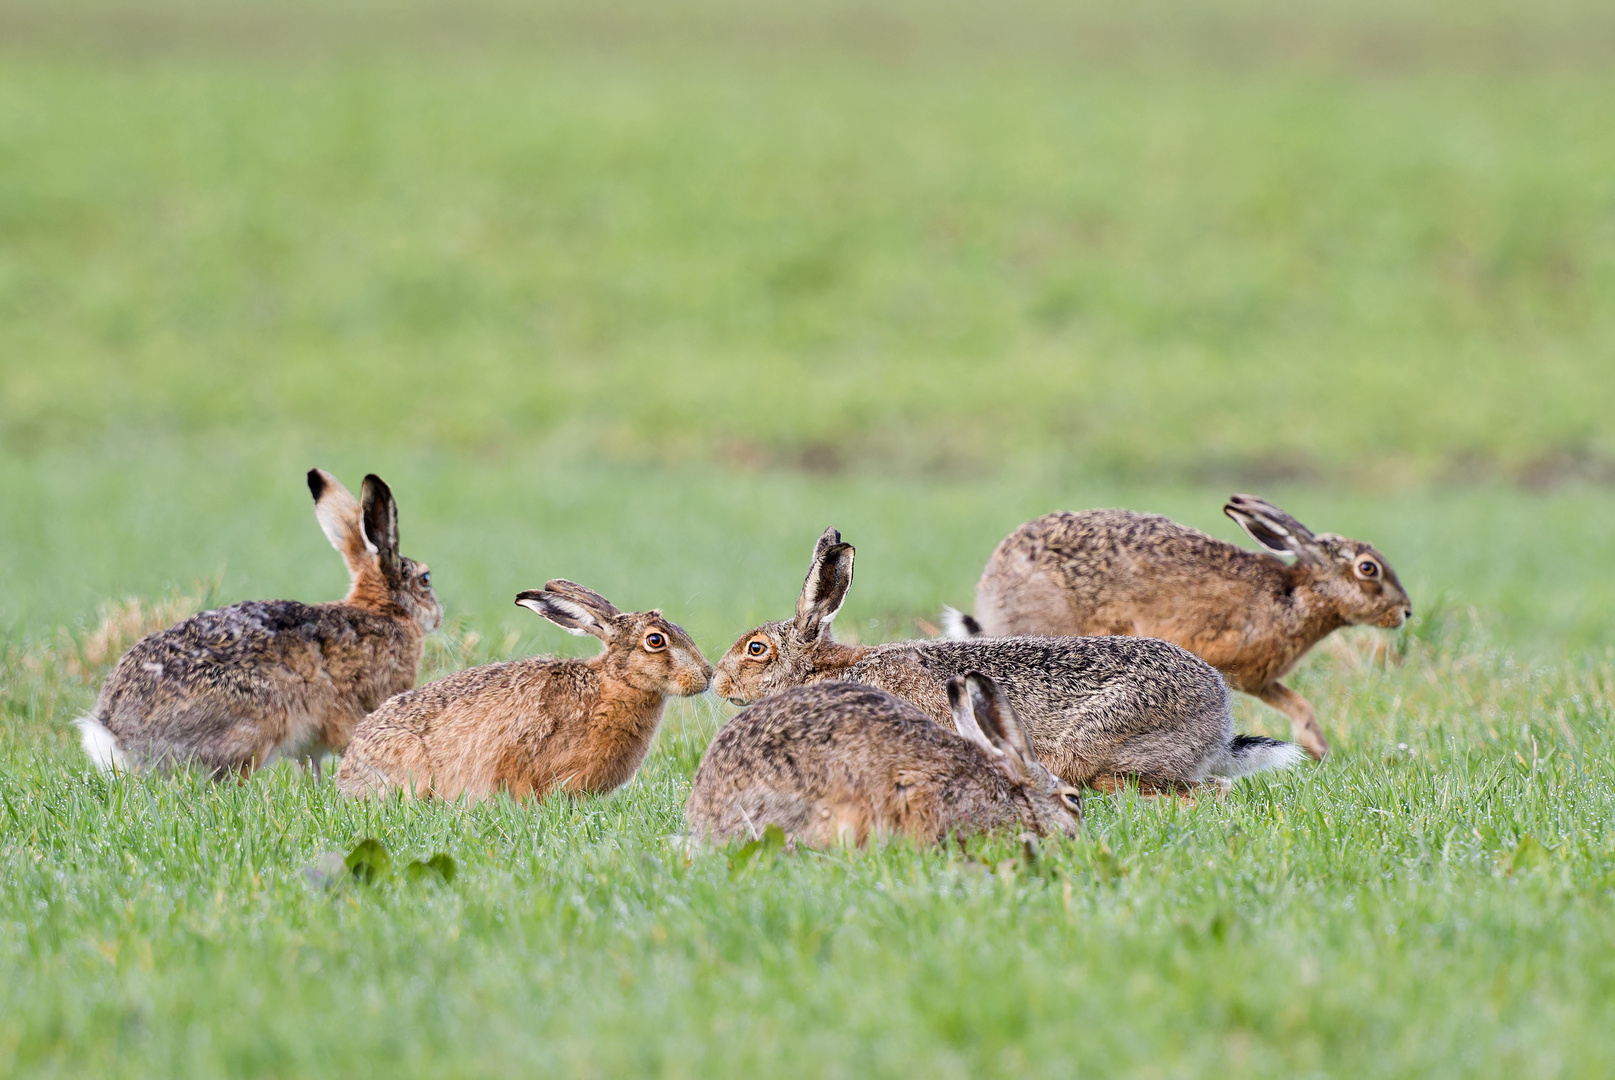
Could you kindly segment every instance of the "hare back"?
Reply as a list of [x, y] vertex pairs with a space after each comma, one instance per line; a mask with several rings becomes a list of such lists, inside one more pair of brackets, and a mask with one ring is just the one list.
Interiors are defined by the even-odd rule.
[[1118, 772], [1175, 783], [1201, 780], [1207, 762], [1233, 737], [1229, 689], [1214, 668], [1180, 647], [1158, 639], [1134, 637], [1019, 637], [897, 643], [877, 648], [847, 671], [846, 678], [877, 685], [915, 704], [938, 725], [951, 723], [945, 683], [949, 677], [979, 670], [1001, 686], [1029, 734], [1038, 757], [1060, 779], [1078, 786], [1107, 773]]
[[134, 763], [146, 765], [194, 761], [216, 772], [264, 764], [274, 756], [293, 756], [319, 748], [343, 750], [360, 718], [387, 698], [413, 685], [421, 654], [421, 634], [408, 622], [342, 603], [307, 605], [292, 601], [256, 601], [203, 612], [140, 640], [120, 659], [101, 691], [94, 713]]
[[660, 696], [654, 702], [620, 701], [621, 694], [605, 694], [599, 669], [586, 660], [531, 658], [469, 668], [393, 698], [362, 722], [339, 772], [339, 784], [356, 794], [393, 786], [442, 797], [482, 799], [502, 789], [518, 799], [544, 795], [559, 783], [573, 790], [605, 791], [618, 785], [638, 767], [660, 715]]
[[736, 835], [755, 836], [772, 824], [806, 844], [864, 843], [871, 833], [903, 833], [923, 841], [935, 841], [953, 831], [968, 833], [1023, 819], [1026, 799], [983, 749], [952, 731], [938, 726], [914, 706], [870, 685], [824, 683], [788, 690], [746, 708], [720, 730], [698, 768], [685, 814], [691, 833], [720, 841]]
[[1238, 617], [1259, 599], [1284, 594], [1296, 572], [1278, 558], [1229, 543], [1159, 515], [1106, 509], [1053, 513], [1028, 523], [1000, 542], [978, 582], [976, 617], [987, 637], [1026, 634], [1145, 634], [1182, 639], [1153, 628], [1184, 623], [1195, 628], [1209, 616]]

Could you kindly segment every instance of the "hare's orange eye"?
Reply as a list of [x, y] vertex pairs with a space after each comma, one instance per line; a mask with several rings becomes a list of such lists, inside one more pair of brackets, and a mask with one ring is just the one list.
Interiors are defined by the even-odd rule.
[[645, 636], [644, 641], [645, 648], [649, 651], [660, 651], [666, 648], [667, 642], [665, 636], [661, 632], [652, 631]]
[[1364, 560], [1358, 563], [1357, 569], [1360, 575], [1366, 578], [1373, 578], [1377, 576], [1379, 572], [1378, 564], [1370, 560]]
[[430, 572], [423, 572], [419, 578], [419, 584], [425, 588], [430, 588], [431, 584]]
[[767, 643], [759, 638], [750, 642], [747, 647], [747, 654], [753, 657], [759, 657], [763, 656], [767, 653], [768, 649]]

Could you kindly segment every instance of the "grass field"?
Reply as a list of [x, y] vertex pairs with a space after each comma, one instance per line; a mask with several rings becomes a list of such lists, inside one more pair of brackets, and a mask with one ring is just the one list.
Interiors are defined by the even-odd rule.
[[[1074, 1076], [1603, 1077], [1615, 1065], [1615, 167], [1615, 21], [1599, 3], [1010, 5], [801, 3], [295, 4], [0, 0], [0, 1075], [35, 1076]], [[1296, 676], [1336, 747], [1332, 759], [1194, 804], [1095, 796], [1080, 839], [1048, 842], [1034, 861], [1007, 835], [948, 850], [689, 856], [674, 841], [694, 764], [729, 708], [707, 698], [676, 706], [639, 777], [609, 798], [475, 807], [352, 805], [289, 768], [237, 785], [93, 776], [69, 729], [136, 626], [206, 602], [339, 595], [345, 574], [314, 523], [301, 477], [309, 466], [386, 475], [398, 495], [405, 552], [430, 563], [451, 622], [429, 648], [426, 677], [496, 656], [588, 649], [510, 603], [515, 592], [566, 575], [632, 607], [662, 606], [714, 658], [746, 627], [790, 611], [815, 535], [832, 523], [859, 547], [858, 578], [837, 630], [869, 640], [915, 635], [943, 602], [964, 605], [991, 546], [1017, 523], [1053, 508], [1126, 504], [1239, 538], [1217, 509], [1231, 490], [1256, 490], [1319, 528], [1373, 540], [1408, 583], [1418, 614], [1399, 635], [1338, 634]], [[448, 852], [454, 880], [312, 885], [304, 869], [370, 836], [403, 861]], [[1277, 714], [1241, 700], [1240, 729], [1283, 735]]]

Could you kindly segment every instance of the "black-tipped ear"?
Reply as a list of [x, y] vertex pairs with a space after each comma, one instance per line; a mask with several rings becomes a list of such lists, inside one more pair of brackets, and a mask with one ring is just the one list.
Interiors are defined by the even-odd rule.
[[855, 550], [852, 545], [842, 542], [840, 532], [828, 527], [817, 541], [810, 569], [796, 608], [795, 629], [799, 636], [811, 640], [821, 636], [828, 628], [844, 603], [852, 581]]
[[1002, 753], [987, 736], [978, 724], [965, 677], [955, 675], [948, 679], [947, 688], [950, 708], [956, 732], [997, 756]]
[[1249, 495], [1235, 494], [1224, 507], [1224, 513], [1237, 523], [1262, 547], [1275, 554], [1288, 554], [1307, 559], [1318, 558], [1317, 546], [1312, 532], [1291, 516], [1263, 500]]
[[361, 496], [364, 530], [370, 542], [377, 550], [384, 572], [388, 573], [389, 579], [395, 576], [398, 559], [399, 543], [396, 506], [389, 486], [375, 474], [369, 474], [364, 478]]
[[325, 479], [320, 469], [313, 468], [308, 471], [306, 479], [308, 487], [313, 498], [317, 504], [326, 486]]
[[989, 677], [979, 672], [971, 672], [965, 677], [972, 711], [976, 720], [986, 735], [1004, 754], [1021, 762], [1035, 762], [1035, 756], [1029, 740], [1003, 690]]
[[620, 613], [617, 607], [604, 597], [590, 589], [565, 579], [553, 579], [545, 584], [545, 591], [561, 595], [580, 603], [608, 619], [616, 618]]
[[545, 590], [526, 590], [517, 595], [514, 602], [533, 611], [575, 636], [592, 635], [606, 642], [610, 641], [613, 635], [612, 623], [576, 600], [545, 588]]

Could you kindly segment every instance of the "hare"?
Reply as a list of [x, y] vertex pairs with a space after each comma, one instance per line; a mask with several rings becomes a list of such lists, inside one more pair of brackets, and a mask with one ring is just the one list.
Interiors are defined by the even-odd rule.
[[277, 758], [305, 760], [317, 771], [322, 753], [344, 749], [361, 717], [391, 696], [414, 685], [425, 635], [438, 627], [442, 616], [427, 566], [400, 555], [396, 506], [388, 486], [374, 474], [365, 477], [359, 502], [330, 474], [316, 468], [306, 474], [318, 521], [327, 538], [348, 562], [351, 590], [342, 601], [311, 605], [289, 600], [250, 601], [200, 613], [138, 641], [119, 661], [103, 687], [91, 714], [77, 721], [85, 750], [103, 771], [199, 765], [217, 779], [233, 773], [244, 776]]
[[[951, 637], [979, 633], [991, 636], [1070, 634], [1144, 635], [1177, 643], [1217, 667], [1234, 688], [1252, 695], [1290, 716], [1293, 739], [1320, 761], [1329, 749], [1311, 704], [1280, 681], [1318, 641], [1337, 628], [1354, 623], [1398, 629], [1412, 613], [1411, 601], [1385, 558], [1369, 544], [1330, 534], [1315, 535], [1290, 515], [1254, 496], [1235, 494], [1223, 508], [1266, 552], [1251, 552], [1162, 517], [1113, 509], [1052, 513], [1022, 526], [998, 544], [977, 585], [975, 618], [950, 611], [943, 616]], [[1294, 555], [1293, 566], [1278, 556]]]
[[717, 664], [713, 685], [718, 694], [742, 706], [791, 687], [832, 680], [868, 683], [909, 701], [940, 725], [952, 722], [945, 683], [952, 676], [980, 671], [1001, 687], [1025, 726], [1040, 761], [1065, 783], [1110, 790], [1131, 777], [1150, 793], [1180, 792], [1213, 778], [1228, 779], [1294, 762], [1301, 754], [1290, 743], [1233, 735], [1228, 689], [1214, 668], [1171, 643], [1146, 638], [1074, 637], [910, 641], [871, 646], [845, 645], [834, 641], [830, 628], [852, 582], [854, 549], [829, 528], [818, 540], [794, 619], [764, 624], [742, 635]]
[[1082, 791], [1062, 784], [1036, 759], [1010, 704], [990, 678], [975, 672], [946, 681], [955, 732], [939, 726], [909, 703], [869, 685], [836, 681], [794, 688], [748, 707], [723, 727], [709, 747], [697, 771], [685, 811], [692, 836], [721, 842], [740, 834], [755, 837], [768, 825], [778, 825], [791, 841], [819, 847], [837, 843], [863, 846], [871, 835], [904, 834], [923, 844], [1011, 824], [1045, 834], [1075, 834], [1082, 815]]
[[337, 774], [340, 790], [351, 795], [377, 795], [400, 789], [419, 797], [483, 799], [502, 789], [516, 799], [541, 798], [558, 786], [570, 792], [605, 793], [630, 780], [644, 757], [670, 695], [687, 696], [706, 691], [712, 670], [687, 634], [658, 611], [621, 614], [609, 601], [581, 585], [558, 579], [516, 596], [516, 601], [573, 634], [600, 637], [606, 651], [590, 659], [533, 658], [468, 668], [392, 699], [362, 722]]

